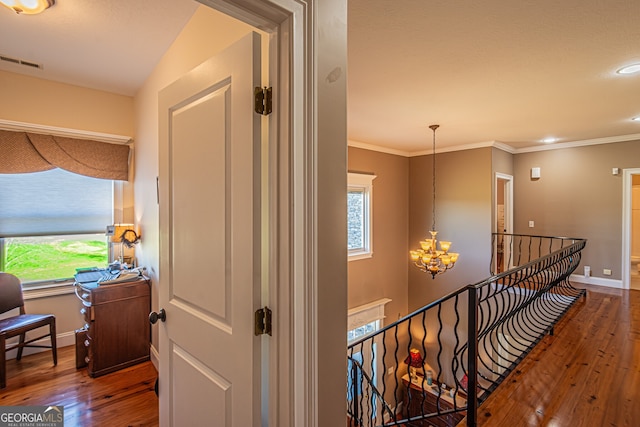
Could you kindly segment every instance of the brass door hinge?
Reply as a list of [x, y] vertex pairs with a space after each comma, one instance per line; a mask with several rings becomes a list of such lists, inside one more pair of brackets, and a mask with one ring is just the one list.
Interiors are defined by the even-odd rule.
[[255, 315], [255, 330], [254, 332], [256, 336], [265, 334], [272, 335], [272, 311], [267, 307], [256, 310]]
[[262, 115], [269, 115], [272, 111], [272, 89], [270, 86], [269, 88], [265, 87], [263, 88], [257, 87], [254, 89], [255, 101], [255, 112]]

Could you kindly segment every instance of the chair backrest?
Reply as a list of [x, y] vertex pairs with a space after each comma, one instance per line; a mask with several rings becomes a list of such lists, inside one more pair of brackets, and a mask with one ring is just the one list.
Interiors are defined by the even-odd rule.
[[24, 304], [21, 284], [19, 279], [15, 276], [9, 273], [0, 272], [0, 313], [3, 313], [15, 308], [23, 307]]

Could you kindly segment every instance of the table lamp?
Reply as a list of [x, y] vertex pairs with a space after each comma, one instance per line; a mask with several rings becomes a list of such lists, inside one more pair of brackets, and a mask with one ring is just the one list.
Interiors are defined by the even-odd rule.
[[415, 381], [418, 379], [417, 375], [416, 368], [421, 368], [423, 365], [423, 359], [421, 354], [418, 349], [411, 349], [409, 354], [405, 360], [405, 363], [409, 366], [409, 370], [410, 376], [411, 381]]
[[124, 262], [124, 248], [125, 244], [129, 249], [139, 242], [140, 236], [136, 233], [134, 224], [113, 224], [113, 233], [110, 237], [110, 242], [120, 244], [120, 252], [119, 261], [122, 265]]

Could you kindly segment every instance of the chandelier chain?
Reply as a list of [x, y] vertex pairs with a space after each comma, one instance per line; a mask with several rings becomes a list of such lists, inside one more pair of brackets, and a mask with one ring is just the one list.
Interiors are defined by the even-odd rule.
[[432, 160], [432, 175], [433, 173], [432, 180], [433, 188], [432, 195], [433, 193], [432, 210], [432, 219], [433, 223], [432, 226], [432, 230], [436, 231], [436, 148], [435, 150], [436, 137], [435, 136], [436, 130], [440, 125], [432, 125], [428, 126], [433, 130]]

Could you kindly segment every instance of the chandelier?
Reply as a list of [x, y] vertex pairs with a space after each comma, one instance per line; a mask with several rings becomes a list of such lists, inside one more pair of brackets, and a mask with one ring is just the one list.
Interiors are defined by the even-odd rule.
[[432, 181], [433, 185], [433, 200], [432, 204], [433, 214], [432, 213], [433, 223], [430, 233], [431, 237], [420, 242], [421, 249], [410, 251], [411, 259], [420, 270], [426, 273], [430, 273], [434, 279], [436, 275], [446, 272], [454, 266], [459, 256], [458, 253], [449, 252], [452, 242], [448, 241], [439, 241], [440, 250], [437, 250], [436, 211], [436, 178], [435, 145], [435, 136], [436, 130], [440, 125], [432, 125], [428, 127], [433, 130], [433, 153], [432, 157], [433, 173]]

